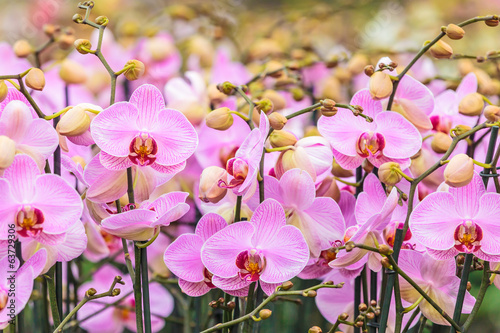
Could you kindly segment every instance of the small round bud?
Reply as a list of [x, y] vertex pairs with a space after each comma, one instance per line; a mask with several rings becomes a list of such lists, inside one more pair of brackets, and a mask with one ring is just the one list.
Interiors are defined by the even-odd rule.
[[232, 126], [234, 120], [229, 108], [224, 107], [213, 110], [208, 114], [205, 120], [208, 127], [218, 130], [222, 131], [226, 130]]
[[273, 111], [274, 107], [273, 102], [268, 98], [264, 98], [259, 101], [255, 103], [255, 107], [259, 112], [259, 114], [261, 110], [267, 114]]
[[359, 328], [363, 326], [364, 324], [364, 322], [360, 320], [361, 321], [357, 321], [354, 325], [354, 326]]
[[317, 292], [314, 290], [308, 290], [306, 296], [312, 298], [316, 297], [317, 296]]
[[305, 95], [305, 94], [304, 90], [298, 87], [293, 87], [295, 88], [290, 89], [291, 95], [292, 93], [292, 98], [296, 101], [300, 101], [304, 99]]
[[470, 93], [463, 97], [459, 104], [459, 112], [464, 115], [469, 116], [476, 116], [480, 115], [484, 107], [484, 103], [483, 96], [476, 92], [474, 93]]
[[355, 246], [354, 242], [350, 241], [345, 244], [345, 248], [346, 252], [348, 252], [352, 251], [355, 247]]
[[316, 196], [319, 197], [329, 197], [333, 199], [338, 203], [340, 200], [340, 191], [337, 184], [336, 180], [332, 177], [326, 177], [321, 183], [319, 187], [317, 188], [316, 192]]
[[322, 283], [325, 285], [333, 285], [334, 284], [332, 280], [329, 280]]
[[7, 96], [8, 92], [8, 88], [4, 80], [0, 80], [0, 103], [4, 101]]
[[70, 34], [62, 34], [58, 39], [58, 44], [61, 49], [66, 50], [73, 46], [75, 41], [75, 36]]
[[336, 115], [338, 111], [338, 109], [334, 107], [335, 108], [330, 109], [323, 107], [322, 106], [319, 110], [323, 116], [327, 117], [331, 117]]
[[371, 320], [375, 318], [375, 314], [373, 312], [370, 312], [366, 313], [366, 318], [369, 320]]
[[370, 77], [369, 84], [369, 90], [372, 97], [377, 100], [383, 99], [389, 96], [392, 92], [393, 88], [393, 84], [391, 79], [389, 75], [383, 72], [376, 72]]
[[117, 296], [120, 295], [121, 291], [119, 288], [116, 288], [112, 290], [112, 294], [113, 296]]
[[456, 259], [457, 266], [458, 265], [463, 265], [465, 261], [465, 256], [463, 255], [458, 255]]
[[268, 73], [267, 75], [274, 78], [278, 78], [282, 76], [283, 74], [283, 64], [277, 61], [273, 60], [270, 60], [266, 65], [265, 72]]
[[72, 18], [73, 22], [78, 23], [76, 24], [81, 24], [83, 22], [83, 18], [82, 15], [77, 13], [78, 14], [74, 14]]
[[366, 74], [369, 78], [370, 77], [375, 73], [375, 69], [373, 65], [369, 65], [365, 67], [364, 70], [365, 76]]
[[262, 99], [268, 99], [272, 102], [274, 109], [272, 110], [277, 111], [284, 109], [286, 106], [286, 101], [284, 97], [278, 92], [274, 90], [266, 90], [262, 95]]
[[45, 83], [45, 77], [43, 71], [38, 68], [32, 68], [28, 73], [25, 78], [25, 82], [28, 87], [32, 89], [40, 91], [44, 89]]
[[393, 251], [388, 245], [384, 244], [380, 244], [379, 246], [379, 250], [380, 254], [385, 255], [389, 255], [393, 253]]
[[364, 69], [368, 64], [368, 60], [366, 56], [361, 54], [355, 54], [349, 61], [347, 65], [348, 70], [351, 74], [356, 75], [362, 73]]
[[378, 174], [381, 182], [389, 186], [393, 186], [397, 184], [401, 181], [402, 177], [400, 173], [401, 169], [399, 164], [395, 162], [386, 162], [380, 166]]
[[86, 296], [90, 297], [93, 296], [97, 293], [96, 289], [93, 288], [89, 288], [86, 293]]
[[445, 42], [441, 40], [440, 40], [432, 46], [429, 51], [432, 56], [438, 59], [450, 59], [453, 54], [453, 50], [450, 45]]
[[452, 138], [448, 135], [442, 132], [436, 132], [433, 138], [431, 143], [431, 147], [433, 151], [440, 154], [444, 153], [448, 150], [452, 143]]
[[456, 40], [458, 40], [464, 37], [465, 33], [464, 29], [463, 29], [457, 25], [453, 24], [449, 24], [446, 28], [445, 32], [447, 36], [451, 39]]
[[4, 135], [0, 135], [0, 170], [8, 168], [12, 163], [14, 159], [16, 152], [16, 145], [15, 141]]
[[17, 41], [16, 41], [13, 46], [13, 50], [16, 56], [20, 58], [25, 58], [30, 55], [33, 51], [33, 49], [31, 45], [27, 40], [22, 39]]
[[370, 304], [372, 307], [376, 307], [377, 305], [377, 301], [376, 300], [372, 300], [371, 299]]
[[360, 303], [358, 307], [359, 311], [362, 312], [367, 311], [368, 307], [365, 303]]
[[77, 105], [66, 112], [64, 114], [61, 118], [56, 127], [57, 132], [64, 136], [69, 136], [69, 137], [81, 135], [87, 131], [90, 126], [91, 121], [90, 117], [85, 110], [84, 106]]
[[275, 148], [289, 146], [293, 146], [297, 141], [297, 140], [296, 136], [292, 133], [288, 131], [284, 130], [274, 130], [269, 137], [269, 140], [272, 147]]
[[388, 269], [392, 269], [392, 264], [391, 266], [390, 261], [388, 257], [383, 257], [380, 262], [383, 267]]
[[236, 306], [236, 303], [233, 301], [231, 301], [227, 303], [226, 306], [229, 310], [233, 310]]
[[61, 64], [60, 71], [59, 69], [59, 74], [61, 78], [65, 83], [70, 84], [79, 84], [84, 83], [87, 79], [86, 69], [80, 64], [74, 61], [69, 59], [65, 59]]
[[317, 326], [312, 326], [314, 327], [309, 328], [308, 333], [321, 333], [323, 332], [321, 328]]
[[334, 159], [332, 163], [332, 168], [331, 173], [335, 176], [341, 178], [348, 178], [353, 176], [353, 171], [342, 168]]
[[465, 186], [470, 183], [473, 177], [474, 173], [474, 164], [472, 158], [465, 154], [456, 154], [450, 161], [446, 166], [444, 173], [445, 183], [452, 187], [460, 187]]
[[338, 317], [338, 319], [345, 321], [346, 320], [349, 318], [349, 314], [345, 312], [341, 313]]
[[486, 60], [485, 57], [481, 56], [477, 56], [476, 59], [476, 60], [478, 63], [482, 63]]
[[286, 291], [291, 289], [293, 287], [293, 283], [290, 281], [287, 281], [283, 282], [281, 286], [281, 290], [282, 290]]
[[107, 26], [109, 22], [109, 21], [108, 17], [104, 16], [100, 16], [95, 19], [96, 24], [103, 26]]
[[466, 290], [469, 291], [471, 290], [472, 286], [471, 282], [469, 281], [467, 281]]
[[[496, 122], [500, 120], [500, 107], [493, 105], [487, 105], [485, 108], [483, 113], [486, 119], [492, 122]], [[1, 102], [1, 97], [0, 100]]]
[[55, 33], [59, 32], [60, 31], [60, 27], [56, 25], [50, 24], [45, 24], [42, 29], [43, 29], [43, 32], [49, 37], [53, 37]]
[[132, 81], [136, 80], [142, 76], [145, 72], [145, 65], [141, 61], [133, 59], [134, 60], [129, 60], [125, 65], [125, 67], [130, 66], [132, 66], [124, 72], [124, 76], [128, 79], [126, 80]]
[[78, 52], [82, 54], [87, 54], [89, 53], [88, 50], [91, 50], [92, 46], [91, 42], [89, 40], [85, 39], [76, 39], [74, 43], [75, 48], [77, 51]]
[[276, 112], [272, 112], [268, 117], [270, 125], [274, 130], [280, 130], [284, 127], [287, 122], [287, 118], [281, 114]]
[[490, 27], [495, 27], [499, 25], [499, 19], [497, 18], [498, 19], [493, 19], [487, 20], [486, 19], [485, 24]]
[[227, 95], [232, 95], [236, 87], [235, 85], [227, 81], [226, 81], [222, 83], [217, 85], [217, 88], [223, 93]]
[[471, 127], [466, 125], [457, 125], [456, 127], [452, 129], [452, 131], [456, 136], [461, 135], [471, 130]]
[[218, 203], [226, 194], [227, 190], [226, 188], [222, 188], [218, 186], [220, 181], [227, 182], [227, 174], [226, 170], [220, 167], [216, 166], [211, 166], [204, 169], [200, 177], [199, 190], [199, 198], [204, 202]]
[[270, 318], [272, 314], [272, 311], [268, 309], [263, 309], [259, 311], [259, 317], [264, 320]]

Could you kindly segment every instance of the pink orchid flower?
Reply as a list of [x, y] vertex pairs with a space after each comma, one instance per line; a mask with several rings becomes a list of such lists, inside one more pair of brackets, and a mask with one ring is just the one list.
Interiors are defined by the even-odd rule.
[[[195, 233], [185, 234], [180, 235], [167, 249], [164, 256], [165, 263], [172, 273], [178, 276], [180, 289], [188, 295], [194, 297], [202, 296], [210, 291], [211, 289], [216, 288], [212, 281], [213, 274], [206, 269], [201, 258], [201, 250], [204, 242], [213, 235], [227, 226], [227, 224], [223, 217], [214, 213], [208, 213], [201, 218], [196, 227]], [[242, 290], [228, 291], [231, 295], [244, 296], [248, 291], [248, 287]]]
[[[92, 275], [92, 280], [81, 285], [79, 289], [79, 298], [82, 299], [86, 291], [90, 288], [96, 289], [98, 293], [108, 291], [115, 277], [119, 276], [123, 277], [124, 285], [116, 285], [121, 291], [119, 297], [103, 297], [101, 302], [89, 302], [78, 311], [79, 318], [85, 318], [92, 315], [91, 319], [82, 321], [80, 326], [89, 332], [102, 333], [119, 333], [123, 332], [125, 328], [133, 332], [137, 332], [135, 309], [135, 302], [133, 293], [133, 286], [129, 275], [125, 275], [111, 265], [105, 265]], [[172, 312], [174, 308], [174, 300], [171, 294], [162, 286], [159, 283], [153, 282], [149, 284], [151, 297], [150, 301], [152, 332], [157, 332], [161, 330], [165, 323], [164, 318], [169, 316]], [[113, 303], [125, 295], [129, 295], [119, 302], [117, 307], [112, 306], [105, 308], [107, 304]]]
[[194, 152], [198, 143], [198, 138], [196, 132], [184, 115], [178, 111], [165, 108], [164, 100], [160, 91], [152, 85], [143, 85], [134, 91], [129, 102], [120, 102], [112, 105], [95, 117], [91, 124], [91, 133], [97, 145], [101, 148], [100, 161], [106, 168], [116, 171], [120, 171], [132, 166], [145, 167], [149, 166], [162, 173], [170, 174], [179, 172], [180, 165], [185, 165], [186, 161]]
[[32, 67], [29, 61], [25, 58], [21, 58], [17, 57], [11, 45], [6, 42], [0, 42], [0, 57], [2, 61], [0, 64], [0, 72], [6, 75], [16, 75], [23, 72]]
[[221, 180], [219, 186], [232, 189], [235, 194], [239, 195], [243, 195], [247, 198], [251, 197], [255, 192], [257, 185], [257, 176], [265, 142], [269, 131], [269, 120], [263, 111], [260, 115], [260, 124], [259, 128], [254, 128], [246, 138], [236, 152], [234, 157], [227, 161], [226, 170], [233, 178], [227, 183]]
[[273, 293], [276, 287], [300, 273], [307, 263], [309, 258], [309, 250], [306, 242], [300, 231], [295, 226], [286, 225], [286, 218], [284, 210], [278, 202], [273, 199], [267, 199], [257, 207], [249, 222], [238, 222], [228, 226], [216, 233], [206, 241], [202, 248], [201, 258], [204, 265], [213, 276], [212, 283], [223, 290], [236, 290], [248, 286], [255, 281], [259, 281], [264, 292], [269, 295]]
[[500, 261], [500, 242], [498, 226], [500, 222], [500, 194], [494, 193], [486, 193], [485, 188], [480, 176], [475, 172], [472, 180], [468, 185], [458, 188], [449, 187], [448, 192], [438, 191], [427, 196], [413, 211], [410, 218], [410, 226], [413, 234], [420, 243], [427, 248], [429, 253], [437, 259], [449, 259], [460, 253], [472, 253], [481, 259], [491, 261]]
[[[31, 156], [36, 162], [41, 170], [45, 165], [45, 161], [55, 150], [59, 141], [57, 133], [48, 121], [38, 118], [27, 105], [27, 101], [25, 98], [18, 100], [20, 93], [10, 88], [6, 98], [0, 105], [0, 136], [5, 136], [14, 141], [16, 153], [22, 153]], [[14, 156], [1, 158], [12, 160]]]
[[13, 259], [6, 256], [0, 260], [0, 329], [7, 327], [9, 321], [22, 311], [30, 299], [33, 289], [34, 279], [40, 275], [45, 264], [47, 255], [45, 249], [41, 249], [35, 254], [20, 267], [20, 261], [16, 258]]
[[296, 227], [300, 230], [307, 242], [310, 251], [311, 257], [318, 258], [321, 252], [330, 248], [332, 243], [343, 238], [343, 234], [345, 229], [345, 223], [338, 204], [332, 198], [324, 197], [316, 197], [316, 190], [314, 182], [310, 175], [305, 171], [296, 168], [288, 171], [283, 174], [279, 182], [275, 177], [265, 176], [265, 193], [267, 198], [272, 198], [278, 201], [284, 208], [287, 218], [287, 223]]
[[[398, 263], [401, 269], [427, 293], [446, 313], [451, 314], [454, 310], [459, 288], [460, 280], [456, 275], [455, 259], [450, 258], [447, 260], [437, 260], [433, 258], [427, 253], [422, 253], [411, 250], [402, 250], [399, 256]], [[428, 319], [434, 323], [442, 325], [451, 326], [425, 299], [420, 301], [419, 307], [423, 315]], [[400, 283], [401, 297], [406, 301], [412, 303], [418, 302], [421, 298], [420, 293], [404, 279], [400, 277]], [[466, 291], [462, 313], [470, 313], [475, 302], [475, 298]]]
[[251, 79], [251, 74], [245, 65], [239, 62], [231, 61], [230, 52], [227, 48], [221, 47], [217, 49], [213, 65], [212, 66], [210, 83], [218, 84], [223, 82], [228, 81], [236, 85], [243, 85]]
[[176, 220], [187, 213], [190, 207], [185, 201], [189, 194], [185, 192], [172, 192], [161, 196], [157, 199], [150, 203], [144, 201], [139, 208], [129, 210], [119, 214], [115, 214], [102, 220], [101, 225], [102, 230], [112, 235], [130, 240], [141, 241], [149, 240], [162, 226], [168, 226], [171, 222]]
[[383, 110], [381, 102], [372, 99], [367, 88], [356, 93], [349, 104], [363, 106], [363, 113], [375, 120], [371, 124], [363, 118], [354, 116], [350, 110], [340, 110], [335, 117], [321, 117], [318, 122], [318, 130], [331, 143], [335, 160], [345, 169], [352, 169], [360, 166], [366, 157], [374, 166], [379, 167], [384, 163], [392, 161], [400, 164], [403, 169], [407, 168], [411, 162], [410, 157], [417, 153], [421, 146], [421, 137], [419, 131], [407, 120], [399, 114]]

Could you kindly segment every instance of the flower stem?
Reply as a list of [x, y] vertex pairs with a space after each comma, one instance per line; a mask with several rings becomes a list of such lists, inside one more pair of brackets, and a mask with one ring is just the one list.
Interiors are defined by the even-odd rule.
[[133, 284], [135, 304], [136, 322], [137, 333], [143, 333], [143, 325], [142, 302], [141, 278], [141, 260], [142, 258], [141, 249], [134, 245], [135, 269], [135, 279]]
[[253, 102], [243, 90], [241, 86], [237, 86], [236, 89], [236, 90], [243, 98], [247, 102], [249, 106], [249, 110], [247, 120], [246, 120], [251, 130], [252, 129], [254, 128], [253, 121], [253, 109], [255, 108], [255, 104]]
[[145, 248], [140, 248], [141, 256], [141, 260], [142, 268], [141, 266], [142, 280], [143, 304], [144, 309], [144, 313], [145, 333], [151, 333], [151, 312], [150, 307], [149, 284], [149, 276], [148, 278], [149, 273], [148, 269], [147, 252], [147, 247], [143, 247]]
[[491, 284], [488, 272], [490, 268], [490, 264], [487, 260], [483, 264], [484, 266], [483, 271], [483, 275], [479, 291], [476, 297], [476, 301], [473, 307], [469, 316], [465, 322], [463, 326], [463, 332], [467, 332], [470, 326], [475, 318], [484, 299], [487, 289]]
[[[465, 257], [465, 261], [463, 266], [460, 284], [454, 310], [453, 319], [456, 323], [459, 323], [462, 311], [463, 304], [465, 297], [466, 289], [469, 275], [472, 261], [473, 257], [473, 253], [467, 253]], [[450, 328], [450, 333], [455, 333], [454, 328]]]
[[48, 286], [49, 296], [50, 306], [54, 325], [57, 326], [60, 324], [60, 319], [57, 301], [56, 296], [56, 290], [54, 280], [55, 271], [55, 267], [53, 265], [45, 276], [45, 279]]

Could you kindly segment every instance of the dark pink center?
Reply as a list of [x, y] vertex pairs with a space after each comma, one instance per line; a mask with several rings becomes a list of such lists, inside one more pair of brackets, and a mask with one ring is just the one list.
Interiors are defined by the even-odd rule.
[[481, 246], [480, 242], [483, 237], [483, 233], [481, 227], [472, 221], [468, 220], [457, 226], [454, 235], [455, 243], [455, 247], [458, 251], [467, 253], [471, 253], [479, 250]]
[[209, 272], [205, 267], [203, 273], [204, 274], [204, 278], [203, 282], [210, 288], [216, 288], [214, 284], [213, 286], [212, 280], [213, 274]]
[[16, 221], [16, 230], [19, 235], [23, 237], [34, 237], [43, 231], [43, 227], [44, 217], [42, 211], [36, 208], [27, 205], [17, 212], [15, 223]]
[[266, 263], [265, 257], [255, 249], [244, 251], [240, 252], [236, 259], [236, 266], [240, 269], [239, 274], [240, 278], [244, 280], [253, 282], [258, 280], [263, 270], [265, 269]]
[[7, 306], [8, 302], [8, 290], [0, 286], [0, 311], [1, 311]]
[[153, 164], [155, 162], [158, 149], [158, 147], [156, 142], [149, 134], [143, 133], [140, 135], [135, 137], [131, 142], [129, 148], [129, 158], [135, 165], [145, 166]]
[[376, 157], [380, 153], [381, 153], [385, 146], [385, 140], [382, 134], [367, 132], [363, 132], [359, 137], [357, 141], [357, 147], [356, 145], [357, 153], [362, 157], [367, 157], [372, 156]]
[[218, 186], [222, 188], [234, 188], [242, 184], [245, 180], [248, 174], [249, 167], [246, 161], [240, 158], [232, 158], [228, 160], [226, 167], [226, 171], [233, 177], [229, 183], [229, 184], [222, 180], [219, 179]]

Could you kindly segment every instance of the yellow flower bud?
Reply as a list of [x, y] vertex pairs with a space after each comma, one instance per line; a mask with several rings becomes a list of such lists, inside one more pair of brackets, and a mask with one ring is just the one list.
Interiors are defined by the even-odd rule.
[[274, 106], [272, 101], [268, 98], [264, 98], [259, 101], [255, 103], [255, 107], [259, 112], [260, 113], [261, 110], [267, 114], [273, 111], [274, 110]]
[[25, 78], [25, 82], [28, 87], [32, 89], [40, 91], [44, 89], [45, 83], [45, 77], [43, 71], [38, 68], [32, 68], [28, 73]]
[[492, 122], [496, 122], [500, 120], [500, 108], [499, 106], [491, 105], [487, 105], [484, 110], [484, 115], [486, 119]]
[[494, 19], [487, 20], [486, 19], [485, 24], [490, 27], [494, 27], [498, 26], [500, 22], [498, 18]]
[[218, 184], [220, 180], [227, 182], [227, 174], [226, 170], [220, 167], [216, 166], [212, 166], [204, 169], [200, 177], [199, 190], [199, 198], [204, 202], [218, 203], [226, 195], [227, 189], [219, 187]]
[[73, 46], [75, 41], [75, 36], [72, 34], [61, 34], [58, 38], [58, 43], [60, 48], [64, 50], [66, 50]]
[[453, 50], [450, 45], [445, 42], [441, 40], [440, 40], [430, 48], [430, 54], [434, 57], [438, 59], [449, 59], [453, 54]]
[[63, 114], [61, 118], [56, 127], [56, 129], [61, 135], [66, 136], [78, 136], [86, 132], [90, 125], [91, 121], [90, 117], [85, 110], [85, 104], [83, 105], [78, 105], [72, 108]]
[[353, 171], [342, 168], [334, 159], [332, 163], [332, 169], [331, 171], [334, 176], [341, 178], [345, 178], [352, 177], [353, 175]]
[[448, 135], [442, 132], [439, 132], [435, 133], [431, 143], [431, 147], [434, 152], [441, 154], [446, 152], [449, 148], [452, 143], [452, 138]]
[[275, 148], [280, 147], [293, 146], [297, 141], [297, 140], [296, 136], [292, 133], [285, 130], [274, 130], [269, 137], [269, 139], [271, 146]]
[[145, 70], [145, 65], [140, 61], [133, 59], [134, 60], [129, 60], [125, 65], [125, 67], [131, 65], [132, 65], [132, 67], [127, 69], [124, 73], [124, 76], [128, 79], [126, 80], [132, 81], [136, 80], [142, 76], [144, 74]]
[[6, 84], [3, 80], [0, 80], [0, 104], [7, 96], [8, 92], [8, 88]]
[[402, 175], [397, 170], [401, 171], [400, 165], [398, 163], [394, 162], [387, 162], [383, 164], [382, 164], [379, 169], [378, 174], [380, 181], [389, 186], [393, 186], [397, 184], [401, 181], [402, 177]]
[[218, 90], [216, 85], [215, 84], [211, 84], [210, 86], [209, 84], [207, 91], [209, 99], [211, 104], [216, 105], [218, 105], [227, 99], [227, 95]]
[[314, 327], [309, 328], [308, 333], [321, 333], [323, 332], [321, 328], [317, 326], [312, 326]]
[[361, 54], [355, 54], [349, 61], [347, 65], [347, 70], [348, 68], [349, 72], [355, 75], [362, 73], [364, 69], [368, 64], [368, 60], [366, 56]]
[[466, 125], [458, 125], [450, 131], [456, 136], [458, 136], [464, 134], [466, 132], [471, 130], [471, 127]]
[[83, 66], [78, 63], [74, 61], [69, 59], [65, 59], [61, 64], [60, 71], [59, 69], [59, 74], [61, 78], [65, 83], [70, 84], [79, 84], [84, 83], [87, 79], [87, 75], [86, 70]]
[[459, 154], [454, 156], [446, 166], [444, 173], [445, 183], [453, 187], [460, 187], [465, 186], [470, 183], [473, 177], [474, 171], [474, 164], [472, 158], [465, 154]]
[[27, 40], [22, 39], [17, 41], [16, 41], [13, 46], [13, 50], [17, 57], [21, 58], [25, 58], [30, 55], [33, 51], [33, 49], [31, 45]]
[[445, 33], [446, 31], [446, 34], [450, 39], [457, 40], [461, 39], [465, 35], [465, 31], [460, 27], [454, 24], [449, 24], [446, 28]]
[[262, 94], [262, 99], [269, 99], [272, 103], [274, 107], [273, 111], [278, 111], [284, 109], [286, 106], [286, 101], [284, 97], [281, 94], [274, 90], [267, 90]]
[[340, 198], [340, 191], [337, 184], [336, 180], [332, 177], [326, 177], [317, 189], [316, 192], [316, 196], [319, 197], [329, 197], [333, 199], [337, 202], [339, 202]]
[[224, 131], [231, 127], [233, 123], [233, 117], [230, 112], [231, 111], [228, 107], [223, 107], [212, 111], [208, 114], [205, 120], [208, 127], [218, 130]]
[[392, 81], [389, 75], [383, 72], [376, 72], [370, 77], [369, 84], [369, 90], [372, 97], [373, 98], [378, 100], [383, 99], [387, 97], [391, 94], [393, 90], [393, 86]]
[[86, 54], [90, 53], [86, 50], [90, 50], [92, 49], [92, 45], [90, 41], [86, 39], [77, 39], [76, 41], [75, 39], [74, 45], [77, 51], [78, 52], [82, 54]]
[[459, 103], [459, 112], [464, 115], [469, 116], [476, 116], [480, 115], [483, 109], [484, 105], [484, 101], [482, 95], [478, 93], [470, 93], [465, 96]]
[[271, 310], [267, 309], [263, 309], [259, 311], [259, 317], [264, 320], [269, 318], [271, 316], [272, 312]]
[[287, 118], [281, 114], [276, 112], [272, 112], [268, 117], [270, 125], [274, 130], [280, 130], [284, 127], [287, 122]]
[[1, 134], [0, 139], [0, 169], [5, 169], [9, 167], [12, 163], [14, 159], [16, 151], [16, 145], [14, 141], [8, 137]]

